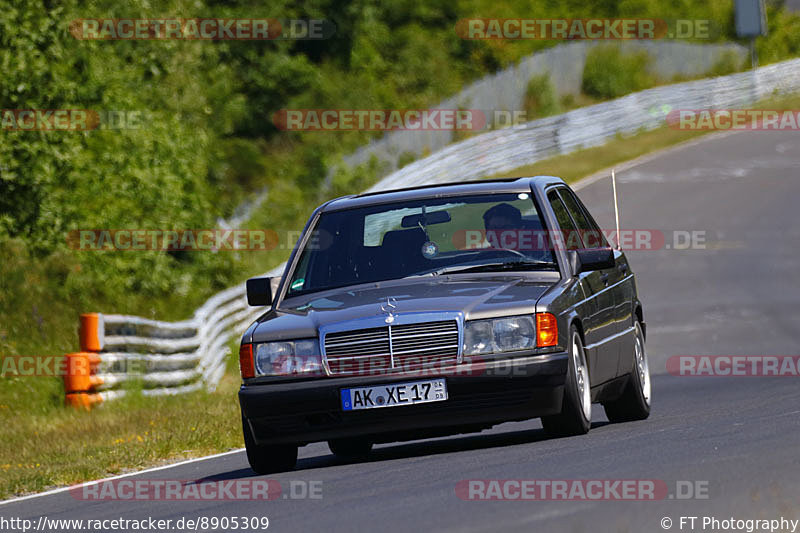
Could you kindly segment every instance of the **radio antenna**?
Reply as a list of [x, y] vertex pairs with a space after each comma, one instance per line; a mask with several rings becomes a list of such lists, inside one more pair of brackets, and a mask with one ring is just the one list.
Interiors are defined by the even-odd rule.
[[620, 232], [619, 217], [618, 206], [617, 191], [615, 174], [615, 170], [612, 168], [611, 174], [614, 200], [614, 206], [616, 226], [616, 237], [617, 249], [621, 251], [620, 242]]

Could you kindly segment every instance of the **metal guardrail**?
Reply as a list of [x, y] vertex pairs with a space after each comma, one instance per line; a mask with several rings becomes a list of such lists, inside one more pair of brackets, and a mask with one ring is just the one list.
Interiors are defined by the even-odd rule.
[[[491, 131], [449, 146], [384, 178], [369, 190], [373, 191], [433, 183], [476, 179], [528, 165], [547, 157], [601, 144], [617, 134], [628, 134], [665, 125], [666, 109], [702, 109], [739, 107], [776, 93], [800, 92], [800, 58], [760, 68], [755, 71], [655, 88], [603, 103], [527, 123], [523, 127]], [[227, 344], [233, 336], [244, 330], [264, 309], [247, 307], [245, 284], [240, 284], [211, 297], [189, 320], [171, 323], [124, 315], [82, 315], [81, 352], [67, 355], [85, 361], [77, 368], [91, 368], [90, 375], [66, 376], [65, 383], [68, 404], [86, 406], [121, 396], [125, 391], [122, 385], [131, 380], [140, 380], [146, 395], [177, 394], [205, 387], [213, 390], [224, 373], [228, 353]], [[281, 265], [266, 275], [279, 276], [286, 265]]]
[[386, 177], [370, 188], [368, 192], [426, 184], [476, 179], [509, 171], [557, 155], [568, 154], [578, 149], [601, 145], [618, 134], [632, 134], [641, 130], [650, 130], [663, 126], [668, 109], [704, 109], [741, 107], [776, 93], [788, 93], [800, 91], [800, 59], [794, 59], [742, 73], [659, 87], [635, 93], [607, 102], [577, 109], [566, 113], [529, 122], [520, 126], [492, 131], [453, 144], [421, 160], [411, 163]]
[[[160, 395], [185, 393], [205, 387], [210, 390], [214, 389], [224, 373], [229, 352], [227, 345], [233, 336], [245, 330], [265, 309], [246, 305], [246, 284], [242, 283], [214, 295], [199, 308], [191, 319], [178, 322], [164, 322], [135, 316], [92, 314], [82, 315], [80, 331], [81, 351], [66, 356], [83, 360], [68, 367], [79, 370], [82, 375], [65, 377], [65, 388], [67, 403], [77, 407], [89, 407], [94, 404], [121, 397], [126, 393], [126, 384], [135, 381], [140, 382], [143, 395]], [[283, 270], [283, 265], [266, 274], [270, 276], [280, 276]]]

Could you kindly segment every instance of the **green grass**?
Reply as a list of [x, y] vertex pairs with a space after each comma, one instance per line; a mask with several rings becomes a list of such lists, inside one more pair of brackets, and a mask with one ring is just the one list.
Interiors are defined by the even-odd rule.
[[[187, 458], [200, 456], [243, 447], [237, 392], [239, 377], [229, 372], [224, 378], [215, 392], [202, 391], [180, 396], [149, 398], [133, 395], [104, 404], [90, 412], [59, 407], [31, 412], [22, 397], [12, 398], [0, 392], [0, 422], [3, 426], [3, 437], [0, 441], [0, 499], [117, 474]], [[61, 388], [54, 378], [16, 378], [29, 381], [28, 387], [44, 386], [52, 390]]]

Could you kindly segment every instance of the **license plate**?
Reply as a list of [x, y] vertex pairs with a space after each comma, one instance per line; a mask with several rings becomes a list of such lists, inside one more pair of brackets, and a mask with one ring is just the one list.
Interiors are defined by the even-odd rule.
[[440, 379], [390, 384], [346, 389], [341, 389], [341, 401], [343, 410], [355, 410], [410, 405], [443, 401], [448, 399], [445, 379]]

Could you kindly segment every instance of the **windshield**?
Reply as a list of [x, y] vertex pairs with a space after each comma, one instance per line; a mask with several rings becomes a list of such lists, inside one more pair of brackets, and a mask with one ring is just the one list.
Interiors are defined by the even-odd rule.
[[475, 271], [557, 270], [552, 247], [540, 238], [545, 231], [531, 193], [508, 193], [418, 200], [322, 213], [291, 277], [287, 296], [359, 284], [413, 276]]

